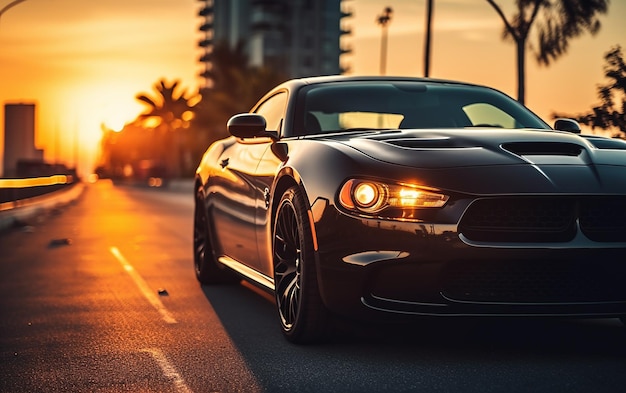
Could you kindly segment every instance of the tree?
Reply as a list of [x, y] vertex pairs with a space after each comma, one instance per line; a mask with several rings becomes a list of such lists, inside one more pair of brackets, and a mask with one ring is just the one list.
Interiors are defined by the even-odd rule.
[[156, 128], [162, 130], [160, 136], [163, 140], [163, 147], [162, 152], [163, 160], [172, 174], [178, 177], [191, 170], [194, 163], [190, 156], [185, 153], [189, 150], [184, 147], [187, 135], [180, 135], [188, 128], [193, 117], [193, 110], [195, 97], [188, 95], [186, 90], [179, 91], [179, 80], [170, 83], [162, 79], [153, 85], [156, 95], [151, 97], [146, 93], [136, 94], [136, 99], [147, 105], [148, 110], [138, 116], [138, 122], [145, 122], [149, 120], [156, 120]]
[[164, 124], [170, 130], [175, 130], [183, 127], [191, 120], [192, 112], [194, 106], [193, 101], [194, 97], [188, 96], [186, 90], [178, 92], [179, 81], [177, 80], [169, 84], [166, 80], [162, 79], [153, 85], [154, 90], [157, 94], [152, 98], [146, 93], [140, 93], [135, 98], [148, 106], [148, 110], [139, 116], [138, 119], [143, 120], [156, 118], [160, 122]]
[[[609, 0], [515, 0], [517, 11], [509, 21], [501, 8], [494, 0], [486, 0], [499, 15], [504, 24], [503, 38], [513, 40], [517, 48], [517, 72], [518, 102], [525, 104], [525, 55], [527, 44], [534, 48], [537, 62], [541, 65], [547, 66], [567, 52], [570, 40], [577, 37], [586, 32], [593, 34], [597, 33], [601, 25], [597, 15], [607, 12]], [[529, 44], [531, 29], [535, 32], [533, 43]]]
[[207, 74], [212, 80], [213, 84], [211, 88], [202, 91], [202, 99], [195, 108], [194, 128], [201, 130], [200, 134], [207, 146], [214, 141], [228, 136], [226, 125], [228, 119], [235, 114], [249, 111], [258, 100], [273, 87], [286, 80], [286, 77], [267, 67], [255, 67], [249, 66], [248, 56], [245, 54], [243, 41], [231, 48], [227, 42], [216, 44], [212, 56], [212, 68]]
[[593, 107], [589, 112], [576, 115], [570, 115], [554, 113], [552, 117], [568, 117], [573, 118], [581, 123], [592, 127], [592, 129], [598, 128], [606, 130], [612, 128], [618, 129], [622, 134], [623, 137], [626, 132], [626, 66], [621, 48], [618, 44], [605, 54], [604, 58], [606, 62], [604, 69], [604, 73], [608, 82], [598, 86], [597, 90], [601, 103], [597, 106]]

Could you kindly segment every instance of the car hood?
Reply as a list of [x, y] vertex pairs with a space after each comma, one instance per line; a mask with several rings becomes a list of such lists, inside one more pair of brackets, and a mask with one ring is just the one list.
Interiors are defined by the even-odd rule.
[[341, 142], [357, 150], [375, 160], [404, 167], [419, 169], [430, 185], [467, 192], [483, 193], [542, 192], [626, 193], [626, 150], [598, 149], [585, 138], [571, 133], [547, 130], [504, 130], [486, 129], [425, 130], [406, 130], [382, 131], [375, 134], [346, 136]]
[[[462, 130], [411, 130], [389, 131], [366, 135], [355, 135], [346, 139], [342, 142], [376, 160], [405, 166], [425, 168], [437, 168], [525, 164], [570, 165], [587, 165], [602, 159], [597, 150], [583, 138], [574, 134], [545, 130], [521, 130], [466, 129]], [[621, 163], [626, 164], [622, 158]]]

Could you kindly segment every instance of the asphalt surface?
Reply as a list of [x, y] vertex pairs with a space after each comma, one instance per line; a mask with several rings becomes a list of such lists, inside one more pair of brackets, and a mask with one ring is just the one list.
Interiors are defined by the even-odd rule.
[[191, 192], [119, 187], [104, 181], [87, 186], [79, 201], [35, 218], [26, 226], [0, 234], [0, 392], [445, 392], [623, 392], [626, 388], [626, 330], [617, 319], [593, 320], [426, 320], [408, 325], [381, 326], [357, 323], [325, 345], [297, 346], [288, 343], [281, 337], [272, 298], [247, 285], [200, 287], [193, 275], [191, 245], [193, 203]]

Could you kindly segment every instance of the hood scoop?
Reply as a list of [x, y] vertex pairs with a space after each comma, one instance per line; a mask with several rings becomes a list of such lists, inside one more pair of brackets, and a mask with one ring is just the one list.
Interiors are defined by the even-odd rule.
[[380, 141], [396, 147], [407, 149], [423, 150], [452, 149], [471, 149], [481, 146], [473, 142], [460, 138], [456, 138], [445, 136], [419, 136], [421, 137], [394, 138], [382, 140]]
[[575, 157], [580, 156], [584, 149], [582, 146], [570, 143], [554, 142], [516, 142], [512, 143], [506, 143], [502, 145], [503, 149], [519, 156], [558, 156]]
[[501, 144], [501, 148], [533, 164], [561, 165], [566, 164], [576, 164], [583, 165], [589, 162], [586, 149], [582, 146], [577, 144], [564, 142], [513, 142]]
[[383, 142], [399, 147], [413, 149], [447, 148], [454, 147], [452, 140], [448, 137], [429, 137], [425, 138], [408, 138], [388, 139]]

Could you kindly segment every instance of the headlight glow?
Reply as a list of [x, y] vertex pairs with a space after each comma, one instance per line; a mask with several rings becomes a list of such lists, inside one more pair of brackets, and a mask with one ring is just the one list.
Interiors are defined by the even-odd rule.
[[449, 197], [438, 190], [426, 187], [403, 183], [392, 183], [355, 179], [350, 179], [344, 183], [339, 194], [339, 203], [346, 209], [379, 216], [384, 216], [383, 211], [396, 211], [389, 217], [409, 217], [413, 215], [406, 213], [416, 209], [440, 208], [445, 205]]
[[438, 193], [405, 186], [400, 188], [395, 196], [390, 198], [389, 204], [394, 207], [417, 208], [433, 208], [442, 207], [448, 201], [448, 196]]
[[354, 188], [353, 194], [354, 200], [358, 206], [367, 208], [373, 206], [377, 201], [379, 197], [379, 193], [377, 187], [370, 183], [358, 183]]
[[414, 205], [416, 201], [420, 198], [421, 192], [415, 189], [403, 188], [399, 190], [399, 204], [403, 206], [410, 206]]

